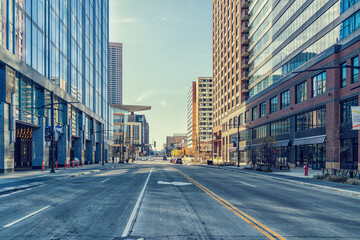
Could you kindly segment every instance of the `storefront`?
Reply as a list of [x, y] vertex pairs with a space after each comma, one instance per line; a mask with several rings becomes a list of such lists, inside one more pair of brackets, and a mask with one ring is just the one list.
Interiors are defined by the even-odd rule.
[[32, 168], [32, 138], [33, 128], [29, 126], [22, 124], [17, 123], [16, 126], [16, 139], [14, 147], [15, 145], [14, 168], [17, 169], [28, 169]]
[[315, 169], [321, 169], [325, 167], [326, 152], [325, 141], [325, 134], [320, 136], [311, 137], [307, 138], [295, 139], [294, 144], [295, 147], [296, 145], [296, 166], [298, 167], [302, 167], [306, 165], [310, 168]]
[[352, 138], [350, 139], [342, 139], [341, 141], [340, 154], [340, 168], [343, 169], [350, 169], [357, 170], [358, 168], [358, 139], [356, 138]]

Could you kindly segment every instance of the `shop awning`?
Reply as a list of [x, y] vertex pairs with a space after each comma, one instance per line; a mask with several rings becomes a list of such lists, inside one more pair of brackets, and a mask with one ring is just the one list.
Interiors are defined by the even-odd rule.
[[294, 146], [304, 145], [319, 144], [324, 143], [326, 136], [327, 135], [319, 135], [321, 136], [317, 136], [302, 138], [298, 138], [294, 140]]
[[244, 146], [239, 146], [239, 151], [245, 151], [249, 149], [251, 147], [248, 145], [242, 145]]
[[260, 148], [262, 144], [255, 144], [251, 145], [251, 148], [254, 149]]
[[290, 140], [281, 140], [283, 141], [278, 141], [276, 145], [276, 147], [287, 147], [289, 144]]

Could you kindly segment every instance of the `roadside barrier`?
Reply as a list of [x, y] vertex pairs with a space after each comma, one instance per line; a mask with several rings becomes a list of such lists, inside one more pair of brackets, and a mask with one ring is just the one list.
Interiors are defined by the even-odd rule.
[[44, 171], [44, 162], [42, 160], [42, 171]]

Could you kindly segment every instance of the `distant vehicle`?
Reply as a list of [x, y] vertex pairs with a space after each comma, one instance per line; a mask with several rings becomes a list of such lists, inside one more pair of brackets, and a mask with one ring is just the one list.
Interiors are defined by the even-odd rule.
[[164, 155], [163, 160], [167, 160], [167, 157], [165, 156]]
[[177, 158], [175, 164], [183, 164], [182, 161], [182, 159], [181, 158]]

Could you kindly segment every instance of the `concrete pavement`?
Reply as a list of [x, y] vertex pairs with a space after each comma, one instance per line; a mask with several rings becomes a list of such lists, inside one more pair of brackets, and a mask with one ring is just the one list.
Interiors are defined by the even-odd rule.
[[22, 191], [16, 191], [12, 194], [0, 196], [0, 239], [174, 239], [357, 239], [360, 234], [360, 217], [356, 214], [360, 206], [360, 199], [323, 189], [317, 189], [306, 186], [250, 174], [241, 174], [235, 171], [225, 171], [221, 168], [174, 165], [164, 161], [155, 160], [125, 164], [84, 175], [56, 178], [51, 181], [44, 181], [41, 186]]

